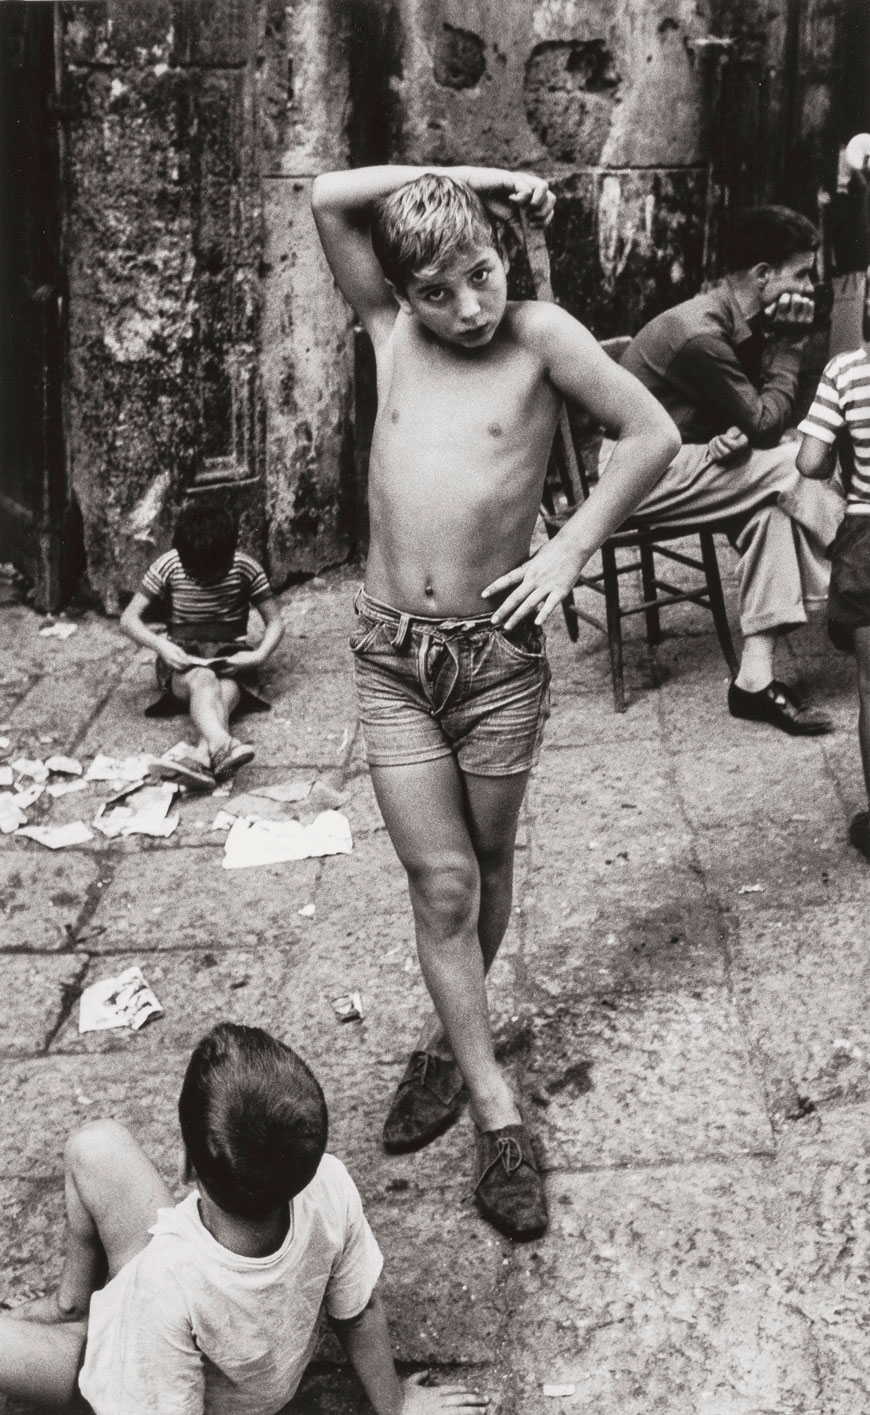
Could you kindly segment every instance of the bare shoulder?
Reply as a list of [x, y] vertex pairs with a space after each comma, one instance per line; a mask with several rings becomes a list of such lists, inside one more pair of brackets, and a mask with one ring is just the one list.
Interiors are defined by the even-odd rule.
[[543, 358], [547, 364], [555, 353], [568, 347], [577, 352], [598, 350], [599, 346], [590, 331], [577, 319], [557, 304], [549, 301], [522, 300], [513, 302], [509, 305], [512, 328], [517, 342]]

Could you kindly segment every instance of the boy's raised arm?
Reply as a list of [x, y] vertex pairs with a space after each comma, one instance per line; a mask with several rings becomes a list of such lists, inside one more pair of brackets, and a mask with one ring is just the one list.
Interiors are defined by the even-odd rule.
[[376, 336], [382, 328], [388, 332], [394, 323], [397, 305], [372, 248], [370, 236], [371, 211], [374, 203], [427, 172], [443, 174], [468, 183], [500, 217], [509, 216], [513, 207], [525, 206], [536, 220], [548, 221], [555, 201], [544, 179], [494, 168], [460, 167], [419, 167], [387, 165], [327, 173], [316, 177], [312, 190], [312, 210], [324, 252], [337, 284], [371, 336]]
[[617, 441], [604, 475], [587, 499], [555, 537], [532, 558], [483, 590], [484, 597], [512, 589], [492, 618], [509, 629], [531, 614], [542, 624], [572, 588], [587, 561], [634, 510], [662, 476], [681, 445], [679, 433], [666, 411], [640, 382], [610, 359], [587, 329], [559, 307], [543, 302], [529, 306], [529, 338], [544, 358], [552, 383], [567, 398], [576, 402]]

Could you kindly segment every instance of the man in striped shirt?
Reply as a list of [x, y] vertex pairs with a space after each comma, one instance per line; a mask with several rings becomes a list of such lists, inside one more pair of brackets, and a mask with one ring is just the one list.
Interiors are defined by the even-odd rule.
[[[825, 368], [810, 410], [798, 429], [803, 438], [796, 465], [803, 476], [815, 479], [831, 476], [839, 454], [847, 495], [846, 514], [834, 542], [828, 605], [828, 623], [831, 640], [842, 649], [854, 648], [857, 664], [859, 699], [859, 738], [866, 789], [870, 800], [870, 348], [866, 342], [858, 349], [836, 355]], [[851, 842], [870, 860], [870, 811], [862, 810], [854, 816], [849, 829]], [[868, 329], [868, 314], [865, 310], [865, 333]]]

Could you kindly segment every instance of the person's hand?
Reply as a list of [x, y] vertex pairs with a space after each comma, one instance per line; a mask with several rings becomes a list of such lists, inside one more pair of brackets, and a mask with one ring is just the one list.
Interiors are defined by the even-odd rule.
[[428, 1373], [423, 1372], [408, 1377], [403, 1383], [403, 1399], [402, 1415], [436, 1415], [434, 1412], [480, 1410], [489, 1404], [489, 1398], [460, 1386], [433, 1386], [425, 1384]]
[[196, 665], [201, 661], [191, 657], [178, 645], [171, 640], [165, 639], [157, 651], [160, 658], [174, 671], [183, 671]]
[[256, 650], [244, 650], [227, 656], [227, 662], [233, 670], [244, 670], [256, 668], [264, 661]]
[[767, 323], [775, 330], [800, 330], [803, 334], [808, 331], [813, 322], [815, 311], [814, 299], [800, 294], [783, 292], [777, 300], [765, 306], [763, 312]]
[[711, 460], [724, 464], [736, 461], [749, 450], [749, 438], [739, 427], [733, 426], [724, 433], [717, 435], [709, 442], [707, 450]]
[[534, 612], [536, 625], [541, 625], [572, 589], [582, 566], [578, 566], [576, 555], [569, 552], [557, 537], [547, 543], [530, 559], [490, 584], [482, 592], [482, 598], [489, 598], [506, 590], [512, 591], [493, 613], [492, 623], [509, 631]]
[[520, 208], [533, 224], [546, 225], [551, 221], [557, 200], [545, 179], [532, 174], [503, 172], [499, 174], [500, 180], [489, 189], [481, 192], [486, 205], [501, 221], [508, 221]]

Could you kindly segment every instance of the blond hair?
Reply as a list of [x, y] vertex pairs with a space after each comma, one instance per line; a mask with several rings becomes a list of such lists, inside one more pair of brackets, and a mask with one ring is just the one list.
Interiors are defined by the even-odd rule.
[[499, 228], [476, 192], [464, 182], [448, 176], [427, 173], [404, 185], [375, 205], [371, 228], [372, 247], [387, 279], [401, 289], [411, 274], [442, 265], [456, 252], [471, 247], [490, 246], [501, 251]]

